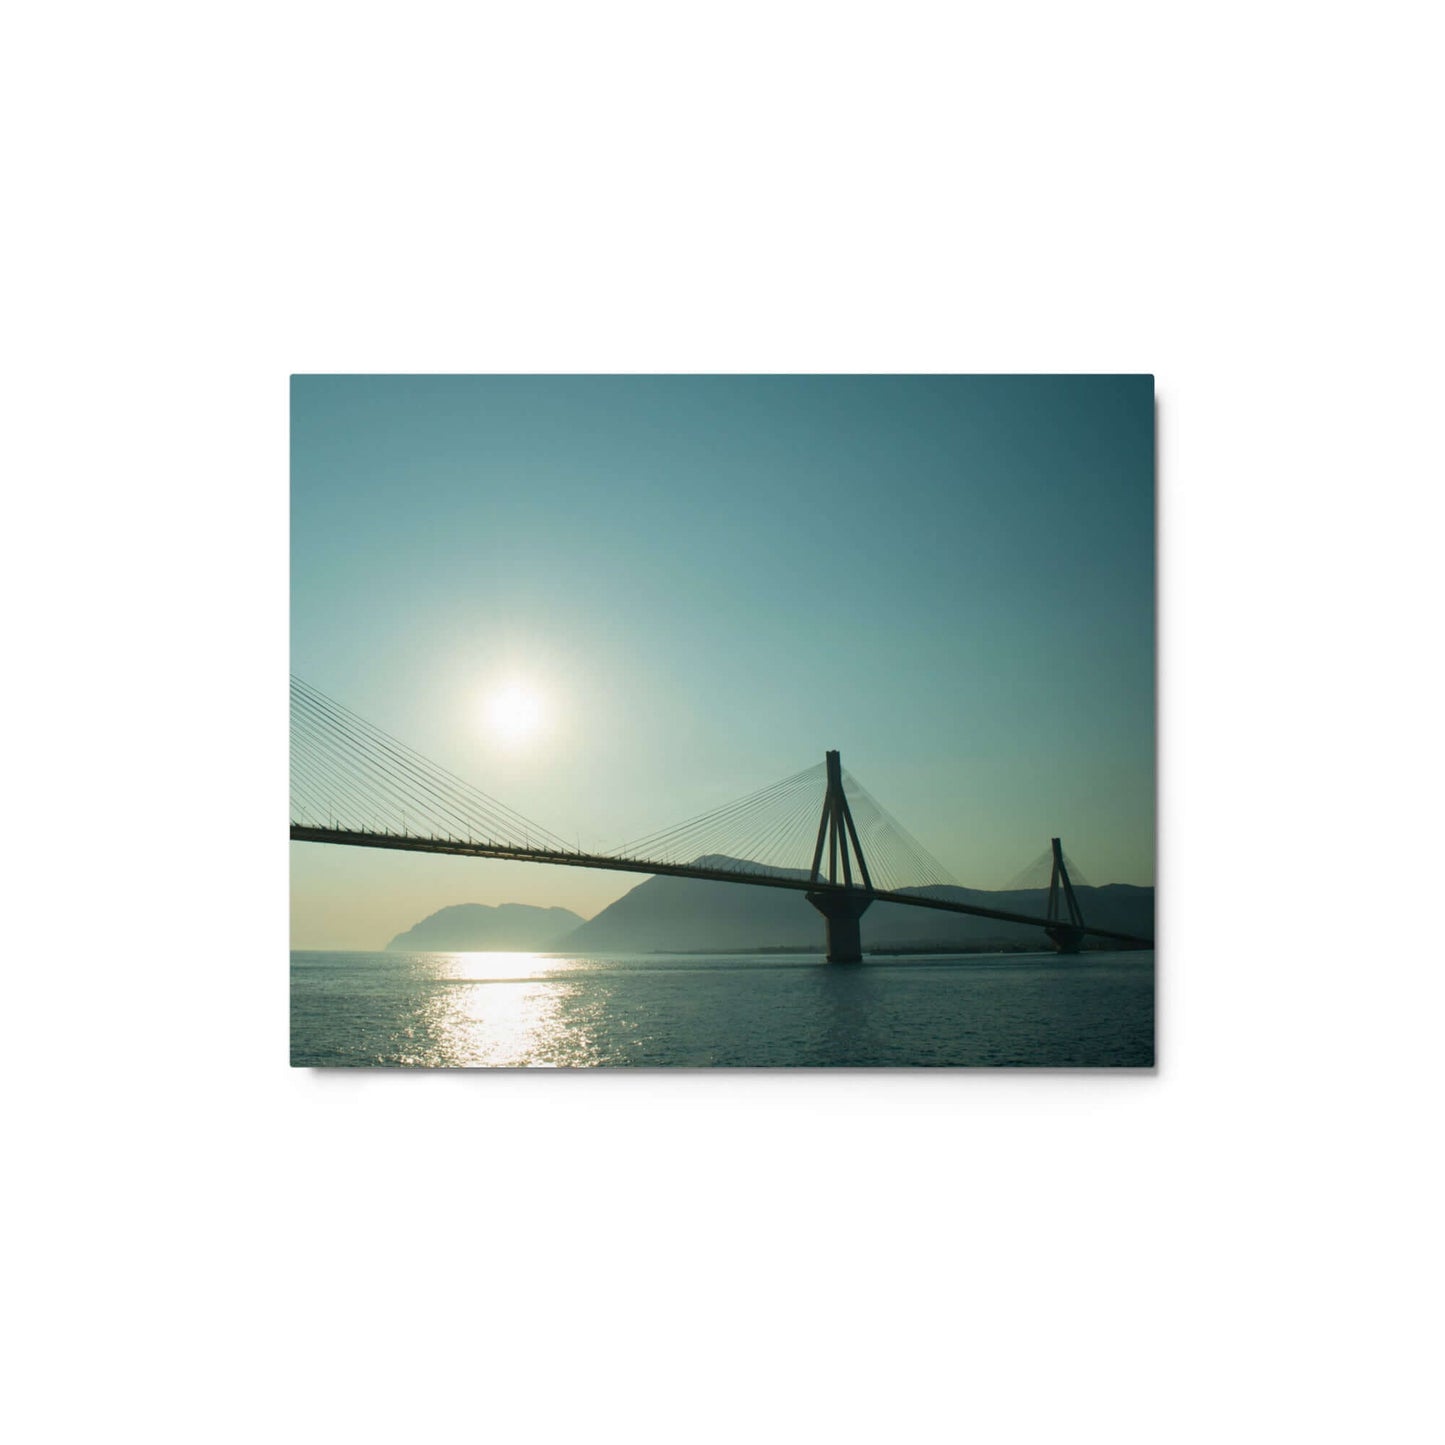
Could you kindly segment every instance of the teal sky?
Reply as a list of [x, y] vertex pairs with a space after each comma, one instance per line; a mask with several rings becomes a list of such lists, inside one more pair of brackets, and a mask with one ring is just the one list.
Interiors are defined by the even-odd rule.
[[[845, 766], [968, 886], [1000, 887], [1058, 834], [1090, 882], [1154, 882], [1154, 418], [1152, 377], [295, 377], [292, 386], [292, 671], [508, 805], [585, 847], [605, 849], [740, 796], [841, 750]], [[458, 902], [559, 904], [588, 916], [638, 882], [626, 875], [292, 844], [294, 945], [373, 948], [435, 908]], [[538, 731], [510, 742], [494, 732], [488, 705], [507, 686], [526, 688], [541, 705]]]

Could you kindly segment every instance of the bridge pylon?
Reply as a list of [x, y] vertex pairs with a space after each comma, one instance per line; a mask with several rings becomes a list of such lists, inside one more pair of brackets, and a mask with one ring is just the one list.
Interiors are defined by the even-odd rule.
[[1053, 860], [1046, 918], [1051, 922], [1044, 930], [1059, 952], [1070, 954], [1079, 952], [1084, 938], [1084, 920], [1066, 868], [1060, 839], [1056, 837], [1051, 840]]
[[[827, 785], [809, 881], [823, 883], [821, 870], [825, 841], [828, 853], [828, 883], [835, 886], [826, 891], [810, 892], [805, 897], [825, 918], [828, 962], [860, 962], [862, 958], [860, 919], [873, 900], [871, 880], [842, 783], [839, 751], [826, 752]], [[842, 890], [837, 889], [840, 859], [843, 876]], [[856, 863], [861, 884], [855, 883], [852, 861]]]

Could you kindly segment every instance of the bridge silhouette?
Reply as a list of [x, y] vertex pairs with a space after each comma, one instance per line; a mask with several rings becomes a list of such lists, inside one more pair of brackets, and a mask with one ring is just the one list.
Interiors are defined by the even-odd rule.
[[534, 823], [427, 759], [293, 675], [291, 682], [291, 840], [699, 879], [801, 892], [824, 919], [829, 962], [858, 962], [862, 956], [860, 918], [875, 901], [1039, 927], [1060, 952], [1077, 952], [1087, 936], [1152, 948], [1152, 939], [1086, 924], [1059, 838], [1051, 839], [1049, 897], [1044, 917], [997, 909], [944, 895], [958, 889], [941, 865], [842, 767], [838, 751], [827, 751], [824, 762], [733, 802], [609, 852], [587, 852]]

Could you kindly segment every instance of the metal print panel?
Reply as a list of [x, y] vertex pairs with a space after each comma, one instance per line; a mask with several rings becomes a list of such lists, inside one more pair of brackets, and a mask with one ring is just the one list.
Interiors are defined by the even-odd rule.
[[292, 379], [291, 1062], [304, 1067], [1152, 1067], [1154, 1060], [1154, 390], [1151, 376], [299, 376]]

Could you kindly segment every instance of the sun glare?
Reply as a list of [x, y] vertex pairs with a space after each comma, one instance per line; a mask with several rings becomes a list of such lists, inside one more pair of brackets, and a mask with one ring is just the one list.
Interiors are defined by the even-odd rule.
[[535, 735], [543, 722], [543, 708], [540, 698], [532, 689], [513, 683], [493, 695], [488, 704], [488, 717], [492, 731], [503, 741], [514, 743], [525, 741]]

